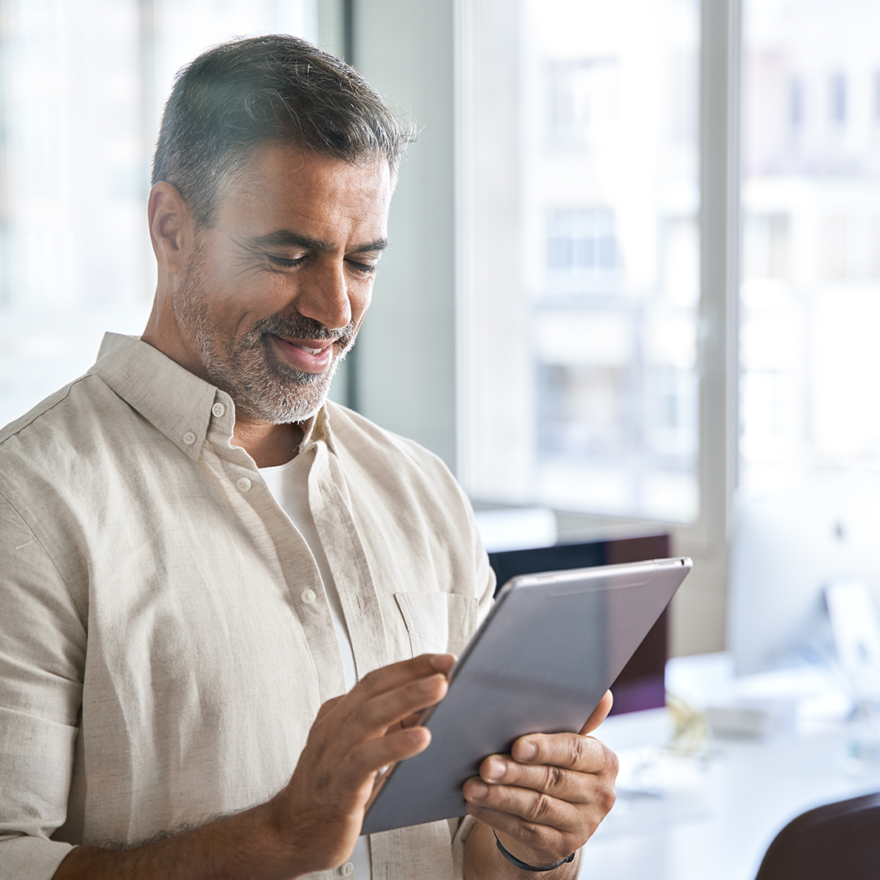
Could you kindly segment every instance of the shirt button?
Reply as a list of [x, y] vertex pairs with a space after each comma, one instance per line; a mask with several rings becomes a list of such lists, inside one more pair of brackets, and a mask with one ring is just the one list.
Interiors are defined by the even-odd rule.
[[183, 436], [183, 440], [186, 445], [191, 445], [195, 444], [196, 440], [196, 435], [192, 432], [188, 432]]
[[308, 605], [314, 604], [317, 598], [316, 593], [310, 589], [306, 589], [301, 595], [302, 602]]
[[341, 870], [342, 876], [350, 877], [354, 872], [354, 867], [351, 862], [347, 862], [346, 864], [342, 866]]
[[220, 418], [225, 414], [226, 410], [225, 406], [221, 403], [217, 402], [212, 407], [212, 412], [215, 417]]
[[243, 478], [238, 479], [236, 484], [239, 490], [243, 492], [247, 492], [251, 488], [252, 484], [251, 480], [245, 477], [241, 477]]

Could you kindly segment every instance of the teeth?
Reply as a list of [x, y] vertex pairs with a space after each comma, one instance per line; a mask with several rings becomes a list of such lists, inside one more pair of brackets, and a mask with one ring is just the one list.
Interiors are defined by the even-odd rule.
[[298, 346], [303, 350], [311, 354], [315, 355], [320, 354], [323, 349], [317, 348], [309, 348], [305, 346]]

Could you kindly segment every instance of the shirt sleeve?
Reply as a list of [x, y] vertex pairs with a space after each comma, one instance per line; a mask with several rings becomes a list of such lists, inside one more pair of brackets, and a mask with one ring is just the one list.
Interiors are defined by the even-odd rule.
[[85, 654], [85, 627], [75, 603], [51, 558], [15, 507], [0, 494], [0, 656], [0, 849], [0, 880], [40, 880], [51, 877], [72, 846], [51, 840], [50, 835], [65, 822], [82, 694], [82, 676]]

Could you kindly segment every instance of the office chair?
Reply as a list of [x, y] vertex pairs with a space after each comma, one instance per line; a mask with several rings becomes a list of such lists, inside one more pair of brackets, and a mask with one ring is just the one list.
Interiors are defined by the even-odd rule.
[[880, 878], [880, 792], [821, 806], [804, 813], [793, 820], [780, 831], [767, 849], [755, 880], [869, 880]]

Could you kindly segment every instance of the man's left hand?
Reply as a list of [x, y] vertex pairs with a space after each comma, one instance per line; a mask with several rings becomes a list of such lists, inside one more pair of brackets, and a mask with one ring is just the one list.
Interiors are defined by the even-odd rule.
[[476, 858], [485, 869], [493, 829], [504, 848], [520, 860], [536, 868], [552, 864], [577, 851], [592, 835], [615, 802], [614, 787], [618, 765], [615, 753], [589, 735], [604, 720], [611, 708], [612, 698], [608, 691], [579, 733], [535, 734], [522, 737], [515, 742], [509, 755], [491, 755], [482, 762], [479, 776], [468, 780], [463, 787], [469, 813], [487, 828], [474, 827], [466, 849], [466, 863]]

